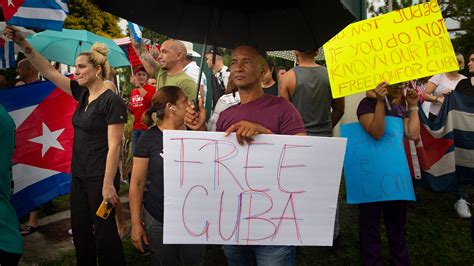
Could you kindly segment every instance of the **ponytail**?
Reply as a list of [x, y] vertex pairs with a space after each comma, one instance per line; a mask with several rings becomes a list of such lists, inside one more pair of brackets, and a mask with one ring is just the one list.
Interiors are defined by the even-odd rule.
[[143, 113], [141, 120], [143, 124], [147, 125], [148, 127], [152, 125], [153, 124], [153, 120], [152, 116], [155, 111], [155, 109], [152, 105], [152, 107], [147, 110], [147, 111]]
[[152, 99], [152, 103], [150, 107], [142, 116], [142, 123], [150, 127], [154, 122], [153, 114], [156, 113], [156, 119], [161, 120], [165, 119], [165, 110], [167, 103], [176, 104], [179, 98], [184, 94], [183, 90], [178, 87], [174, 86], [166, 86], [159, 89], [155, 94]]

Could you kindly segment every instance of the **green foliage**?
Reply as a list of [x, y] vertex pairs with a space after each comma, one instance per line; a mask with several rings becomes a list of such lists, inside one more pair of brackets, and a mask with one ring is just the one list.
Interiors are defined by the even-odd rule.
[[115, 38], [124, 37], [118, 24], [119, 20], [116, 16], [101, 10], [89, 0], [69, 0], [68, 5], [70, 13], [65, 21], [64, 27], [70, 29], [85, 29], [102, 36], [110, 38]]
[[160, 45], [165, 41], [169, 39], [167, 36], [160, 34], [146, 28], [143, 28], [142, 33], [143, 38], [149, 39], [150, 40], [154, 43], [160, 44]]
[[130, 82], [130, 79], [132, 72], [130, 67], [121, 67], [123, 68], [116, 69], [119, 76], [120, 89], [121, 91], [120, 93], [123, 99], [129, 99], [131, 94], [132, 86]]
[[439, 3], [444, 6], [443, 15], [444, 18], [450, 18], [460, 23], [459, 29], [455, 29], [456, 37], [453, 41], [453, 45], [455, 50], [461, 53], [465, 56], [468, 56], [469, 50], [474, 48], [474, 1], [470, 0], [450, 0], [448, 1], [444, 0]]
[[[143, 38], [151, 40], [153, 44], [160, 44], [160, 45], [165, 41], [169, 39], [167, 36], [160, 34], [151, 30], [147, 28], [143, 27], [142, 32], [142, 36]], [[130, 29], [128, 25], [126, 31], [128, 37], [130, 34]]]

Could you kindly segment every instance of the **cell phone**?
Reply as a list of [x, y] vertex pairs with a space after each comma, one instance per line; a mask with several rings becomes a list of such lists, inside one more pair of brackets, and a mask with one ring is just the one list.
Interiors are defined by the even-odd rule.
[[104, 201], [103, 201], [97, 210], [96, 213], [97, 216], [103, 219], [107, 219], [109, 216], [113, 208], [113, 205]]

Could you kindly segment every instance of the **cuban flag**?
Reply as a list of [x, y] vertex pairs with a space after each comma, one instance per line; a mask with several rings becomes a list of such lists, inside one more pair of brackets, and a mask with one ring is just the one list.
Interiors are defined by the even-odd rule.
[[128, 22], [129, 27], [134, 39], [136, 40], [138, 44], [141, 44], [142, 40], [142, 29], [144, 28], [134, 23], [130, 22]]
[[14, 55], [14, 42], [10, 40], [5, 40], [4, 38], [0, 38], [0, 68], [12, 68], [16, 67], [16, 63]]
[[71, 180], [70, 167], [72, 154], [73, 130], [71, 119], [77, 105], [75, 100], [49, 81], [42, 81], [29, 84], [0, 90], [0, 102], [5, 108], [16, 124], [16, 145], [13, 157], [13, 171], [14, 190], [12, 198], [12, 203], [19, 217], [26, 215], [35, 208], [59, 196], [69, 193]]
[[420, 139], [416, 144], [416, 150], [418, 157], [421, 170], [421, 182], [422, 186], [433, 191], [445, 192], [455, 190], [458, 183], [465, 184], [474, 184], [474, 122], [472, 118], [474, 117], [474, 98], [455, 91], [447, 96], [435, 121], [431, 122], [426, 116], [420, 108], [419, 114], [421, 123], [421, 135]]
[[65, 20], [69, 11], [68, 12], [67, 0], [0, 0], [4, 14], [4, 18], [7, 22], [8, 25], [13, 25], [22, 26], [27, 28], [56, 30], [57, 31], [61, 31]]

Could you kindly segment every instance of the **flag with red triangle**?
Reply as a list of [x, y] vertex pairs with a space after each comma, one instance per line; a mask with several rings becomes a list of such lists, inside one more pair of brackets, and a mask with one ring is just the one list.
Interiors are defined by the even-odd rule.
[[19, 217], [29, 213], [33, 209], [59, 196], [69, 193], [71, 180], [70, 167], [71, 162], [73, 137], [74, 133], [71, 119], [77, 105], [75, 100], [49, 81], [42, 81], [24, 85], [0, 90], [0, 102], [9, 113], [16, 125], [16, 144], [12, 167], [14, 186], [14, 192], [12, 198], [12, 203], [16, 210]]
[[420, 139], [416, 145], [416, 150], [421, 170], [421, 183], [424, 187], [434, 191], [451, 191], [455, 190], [458, 183], [469, 184], [474, 183], [474, 138], [474, 122], [472, 118], [474, 115], [474, 98], [455, 91], [446, 97], [438, 116], [434, 121], [430, 121], [421, 109], [419, 113], [421, 124], [420, 133]]

